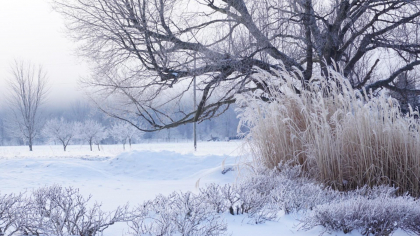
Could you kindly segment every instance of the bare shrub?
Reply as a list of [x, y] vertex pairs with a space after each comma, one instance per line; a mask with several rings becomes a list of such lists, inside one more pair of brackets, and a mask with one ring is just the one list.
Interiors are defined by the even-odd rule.
[[313, 180], [305, 176], [301, 166], [293, 166], [280, 164], [276, 170], [269, 170], [259, 169], [255, 174], [243, 180], [243, 185], [248, 185], [255, 189], [260, 193], [269, 197], [269, 201], [273, 209], [282, 210], [286, 214], [297, 212], [305, 212], [312, 209], [317, 205], [330, 202], [339, 197], [340, 193], [328, 187], [323, 186], [317, 183]]
[[239, 197], [239, 200], [237, 206], [237, 213], [244, 214], [246, 213], [250, 219], [247, 223], [259, 224], [263, 223], [267, 221], [275, 220], [280, 210], [272, 201], [272, 197], [269, 192], [264, 193], [260, 192], [255, 188], [252, 188], [252, 185], [248, 185], [246, 186], [242, 186], [239, 188], [237, 193]]
[[226, 184], [222, 186], [216, 184], [212, 184], [200, 189], [200, 198], [205, 202], [209, 204], [209, 207], [218, 213], [227, 212], [227, 211], [232, 215], [238, 215], [247, 214], [249, 221], [248, 223], [260, 224], [268, 220], [273, 220], [277, 218], [277, 215], [280, 209], [273, 204], [271, 192], [275, 187], [271, 185], [276, 183], [274, 181], [261, 181], [263, 178], [254, 177], [254, 178], [239, 182], [234, 185]]
[[269, 102], [261, 102], [261, 96], [269, 96], [259, 91], [255, 91], [253, 95], [238, 95], [238, 104], [242, 107], [240, 115], [242, 125], [249, 127], [250, 131], [247, 135], [247, 139], [253, 153], [254, 163], [273, 169], [280, 163], [290, 163], [294, 165], [302, 165], [304, 171], [314, 178], [328, 185], [340, 190], [354, 189], [365, 185], [372, 186], [383, 184], [398, 187], [400, 194], [408, 192], [414, 196], [420, 196], [420, 126], [418, 120], [414, 118], [419, 112], [411, 110], [406, 116], [401, 114], [397, 101], [387, 96], [383, 93], [375, 96], [364, 91], [354, 90], [346, 79], [340, 74], [332, 70], [327, 78], [319, 77], [307, 85], [307, 90], [303, 90], [299, 93], [293, 88], [301, 86], [293, 82], [295, 75], [284, 71], [277, 74], [284, 82], [270, 74], [262, 72], [255, 76], [267, 85], [270, 91]]
[[[235, 195], [230, 190], [230, 185], [226, 185], [222, 188], [219, 184], [211, 183], [204, 188], [200, 188], [200, 194], [203, 200], [211, 206], [213, 210], [217, 213], [222, 213], [227, 211], [237, 200], [231, 195]], [[224, 190], [222, 193], [222, 189]], [[229, 210], [232, 211], [234, 210]]]
[[20, 216], [26, 207], [25, 201], [21, 193], [18, 195], [11, 194], [7, 195], [0, 195], [0, 236], [10, 236], [18, 234], [19, 228], [19, 222]]
[[409, 196], [405, 196], [395, 197], [390, 195], [386, 188], [381, 188], [369, 193], [366, 195], [360, 195], [361, 192], [357, 192], [344, 197], [338, 201], [327, 204], [318, 205], [303, 221], [303, 229], [309, 229], [319, 225], [324, 226], [326, 231], [342, 231], [346, 233], [356, 230], [365, 235], [389, 235], [398, 228], [410, 233], [420, 234], [420, 208], [419, 201]]
[[0, 195], [0, 235], [9, 236], [15, 235], [62, 236], [76, 235], [87, 236], [101, 235], [106, 228], [117, 222], [127, 222], [130, 229], [128, 235], [226, 235], [227, 226], [222, 217], [222, 213], [228, 212], [233, 215], [243, 215], [249, 224], [259, 224], [269, 221], [277, 220], [280, 213], [300, 212], [304, 216], [300, 227], [307, 230], [317, 226], [322, 226], [329, 232], [341, 230], [346, 233], [356, 230], [365, 235], [389, 235], [398, 228], [414, 234], [420, 234], [420, 201], [408, 195], [396, 196], [397, 189], [387, 186], [368, 187], [342, 192], [318, 184], [313, 180], [303, 175], [300, 166], [291, 167], [286, 165], [279, 165], [280, 171], [259, 169], [254, 175], [248, 175], [233, 185], [222, 185], [212, 184], [200, 190], [198, 195], [189, 192], [183, 193], [174, 192], [168, 196], [159, 195], [154, 200], [148, 201], [129, 212], [128, 206], [118, 207], [116, 211], [107, 213], [102, 211], [99, 204], [89, 204], [90, 197], [84, 199], [77, 189], [54, 186], [41, 188], [32, 192], [31, 197], [25, 198], [21, 195]]
[[101, 204], [95, 203], [89, 208], [89, 201], [91, 197], [85, 198], [79, 193], [78, 189], [70, 188], [66, 188], [56, 185], [49, 187], [39, 188], [32, 193], [32, 197], [29, 201], [29, 208], [25, 215], [21, 220], [20, 229], [24, 235], [52, 235], [56, 236], [73, 235], [93, 236], [97, 235], [116, 222], [126, 221], [127, 206], [119, 207], [113, 212], [107, 213], [100, 210]]
[[221, 235], [225, 233], [226, 229], [226, 223], [222, 221], [221, 217], [209, 206], [209, 204], [200, 197], [190, 192], [184, 193], [179, 193], [175, 192], [167, 197], [160, 195], [153, 200], [145, 203], [137, 207], [132, 213], [132, 220], [128, 223], [131, 230], [130, 235], [172, 235], [176, 234], [185, 235]]
[[281, 172], [262, 168], [257, 170], [254, 174], [245, 176], [232, 185], [228, 184], [222, 186], [215, 184], [211, 184], [200, 190], [201, 198], [209, 204], [211, 208], [217, 212], [223, 212], [227, 211], [233, 215], [245, 215], [249, 218], [248, 223], [255, 224], [260, 224], [269, 221], [277, 220], [282, 211], [287, 214], [294, 212], [305, 212], [312, 209], [317, 205], [330, 202], [339, 197], [340, 193], [328, 187], [321, 186], [314, 181], [302, 175], [300, 166], [293, 167], [286, 165], [280, 165], [278, 168], [283, 170]]

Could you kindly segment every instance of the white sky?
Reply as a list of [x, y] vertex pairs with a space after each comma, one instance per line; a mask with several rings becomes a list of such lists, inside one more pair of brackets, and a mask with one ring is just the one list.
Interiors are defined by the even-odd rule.
[[81, 98], [82, 94], [78, 88], [78, 79], [82, 76], [88, 76], [87, 66], [83, 64], [81, 59], [75, 56], [75, 45], [71, 40], [66, 37], [64, 25], [63, 21], [60, 15], [52, 10], [49, 0], [2, 0], [0, 11], [0, 106], [4, 106], [4, 100], [7, 93], [6, 80], [10, 75], [10, 71], [11, 65], [15, 59], [30, 61], [35, 64], [40, 64], [47, 71], [50, 82], [50, 93], [48, 99], [48, 104], [55, 106], [66, 106], [76, 99]]

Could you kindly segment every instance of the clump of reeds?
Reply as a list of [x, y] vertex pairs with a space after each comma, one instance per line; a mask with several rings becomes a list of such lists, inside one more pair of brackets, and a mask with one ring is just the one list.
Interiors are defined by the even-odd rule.
[[[420, 196], [420, 188], [419, 184], [420, 176], [420, 124], [416, 117], [418, 113], [412, 110], [408, 115], [402, 115], [397, 101], [383, 94], [373, 96], [365, 91], [354, 90], [348, 81], [339, 73], [331, 70], [328, 77], [318, 77], [309, 82], [306, 89], [295, 89], [301, 87], [297, 81], [296, 73], [280, 72], [275, 76], [262, 72], [257, 76], [267, 84], [268, 93], [256, 92], [251, 95], [239, 95], [237, 99], [238, 103], [242, 108], [240, 113], [241, 125], [248, 126], [249, 130], [247, 137], [252, 150], [255, 163], [261, 164], [269, 168], [274, 168], [280, 163], [290, 163], [294, 165], [300, 165], [307, 173], [320, 181], [340, 190], [352, 189], [366, 185], [372, 186], [385, 184], [399, 188], [400, 193], [408, 192], [414, 196]], [[261, 96], [268, 97], [270, 102], [260, 100]]]

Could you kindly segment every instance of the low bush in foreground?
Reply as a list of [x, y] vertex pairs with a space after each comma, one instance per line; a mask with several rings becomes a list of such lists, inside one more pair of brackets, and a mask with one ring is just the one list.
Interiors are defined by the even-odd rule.
[[153, 200], [145, 203], [133, 209], [129, 209], [127, 204], [110, 212], [103, 211], [100, 204], [90, 202], [90, 196], [86, 198], [81, 195], [78, 190], [70, 187], [66, 188], [56, 185], [37, 189], [29, 194], [9, 195], [0, 195], [0, 236], [20, 235], [41, 236], [90, 236], [101, 235], [110, 225], [123, 222], [127, 223], [131, 230], [127, 235], [222, 235], [226, 230], [226, 225], [220, 215], [210, 208], [200, 195], [189, 193], [173, 193], [167, 197], [160, 195]]
[[100, 209], [100, 205], [95, 203], [90, 208], [88, 204], [90, 197], [84, 198], [77, 189], [71, 188], [65, 188], [55, 185], [55, 186], [40, 188], [34, 191], [27, 198], [24, 194], [14, 195], [5, 195], [0, 197], [0, 235], [4, 236], [19, 235], [30, 235], [43, 236], [47, 235], [62, 236], [72, 235], [91, 236], [98, 235], [111, 225], [115, 223], [127, 220], [126, 217], [127, 206], [119, 207], [114, 212], [104, 212]]
[[103, 212], [99, 204], [89, 202], [91, 197], [85, 198], [76, 189], [54, 186], [37, 189], [30, 194], [8, 195], [0, 195], [0, 236], [22, 235], [43, 236], [72, 236], [76, 235], [87, 236], [101, 235], [110, 226], [119, 222], [125, 222], [130, 230], [124, 235], [228, 235], [228, 226], [223, 217], [224, 214], [241, 215], [243, 222], [251, 224], [261, 224], [267, 221], [277, 221], [285, 214], [294, 213], [301, 221], [300, 228], [306, 230], [322, 225], [326, 232], [341, 231], [346, 232], [357, 231], [365, 235], [387, 235], [399, 229], [416, 235], [420, 234], [420, 201], [408, 195], [397, 197], [395, 188], [384, 186], [372, 188], [367, 187], [343, 193], [317, 184], [311, 178], [302, 177], [301, 168], [280, 166], [281, 171], [258, 170], [255, 175], [250, 175], [233, 184], [220, 185], [212, 184], [200, 189], [199, 194], [174, 192], [168, 196], [160, 195], [133, 208], [126, 205], [111, 212]]
[[222, 219], [221, 215], [216, 213], [205, 199], [190, 192], [184, 193], [177, 193], [175, 192], [167, 196], [158, 195], [154, 200], [145, 202], [129, 214], [131, 219], [128, 223], [131, 230], [129, 233], [136, 236], [147, 235], [184, 235], [199, 236], [203, 235], [214, 236], [224, 234], [227, 228], [226, 224]]
[[[383, 94], [375, 96], [364, 91], [354, 90], [347, 80], [338, 73], [331, 70], [328, 78], [315, 78], [307, 85], [307, 89], [301, 89], [298, 93], [295, 88], [301, 88], [301, 83], [292, 73], [282, 72], [276, 77], [265, 72], [255, 75], [267, 85], [268, 95], [258, 90], [251, 95], [237, 95], [237, 102], [240, 107], [241, 124], [249, 128], [248, 138], [254, 158], [254, 162], [270, 169], [275, 168], [280, 162], [303, 166], [303, 170], [313, 178], [335, 189], [342, 190], [355, 189], [366, 185], [371, 186], [387, 185], [397, 187], [400, 195], [408, 192], [415, 197], [420, 196], [420, 125], [415, 111], [411, 111], [408, 115], [402, 115], [397, 101]], [[261, 97], [268, 98], [268, 102], [261, 101]]]
[[342, 231], [346, 233], [356, 230], [363, 235], [389, 235], [394, 231], [399, 228], [407, 232], [417, 235], [420, 233], [420, 204], [419, 200], [407, 195], [401, 196], [396, 195], [396, 189], [384, 186], [380, 186], [372, 189], [365, 187], [355, 191], [351, 191], [341, 195], [341, 197], [329, 203], [317, 205], [314, 209], [306, 214], [302, 222], [302, 228], [309, 229], [318, 226], [323, 226], [327, 232], [338, 231]]
[[357, 230], [363, 235], [389, 235], [398, 228], [418, 235], [420, 232], [420, 211], [419, 202], [408, 196], [392, 197], [381, 195], [376, 198], [370, 198], [370, 196], [357, 196], [352, 198], [346, 199], [328, 204], [323, 204], [315, 207], [313, 211], [304, 219], [303, 228], [309, 229], [319, 225], [324, 227], [326, 231], [342, 231], [346, 233]]

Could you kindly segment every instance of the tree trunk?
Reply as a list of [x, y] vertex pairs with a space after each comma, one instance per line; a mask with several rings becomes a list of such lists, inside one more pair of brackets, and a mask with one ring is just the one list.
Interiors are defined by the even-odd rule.
[[30, 137], [28, 142], [29, 146], [29, 150], [32, 151], [33, 151], [32, 146], [32, 140]]
[[90, 147], [90, 151], [93, 151], [92, 146], [92, 140], [90, 140], [89, 143]]

